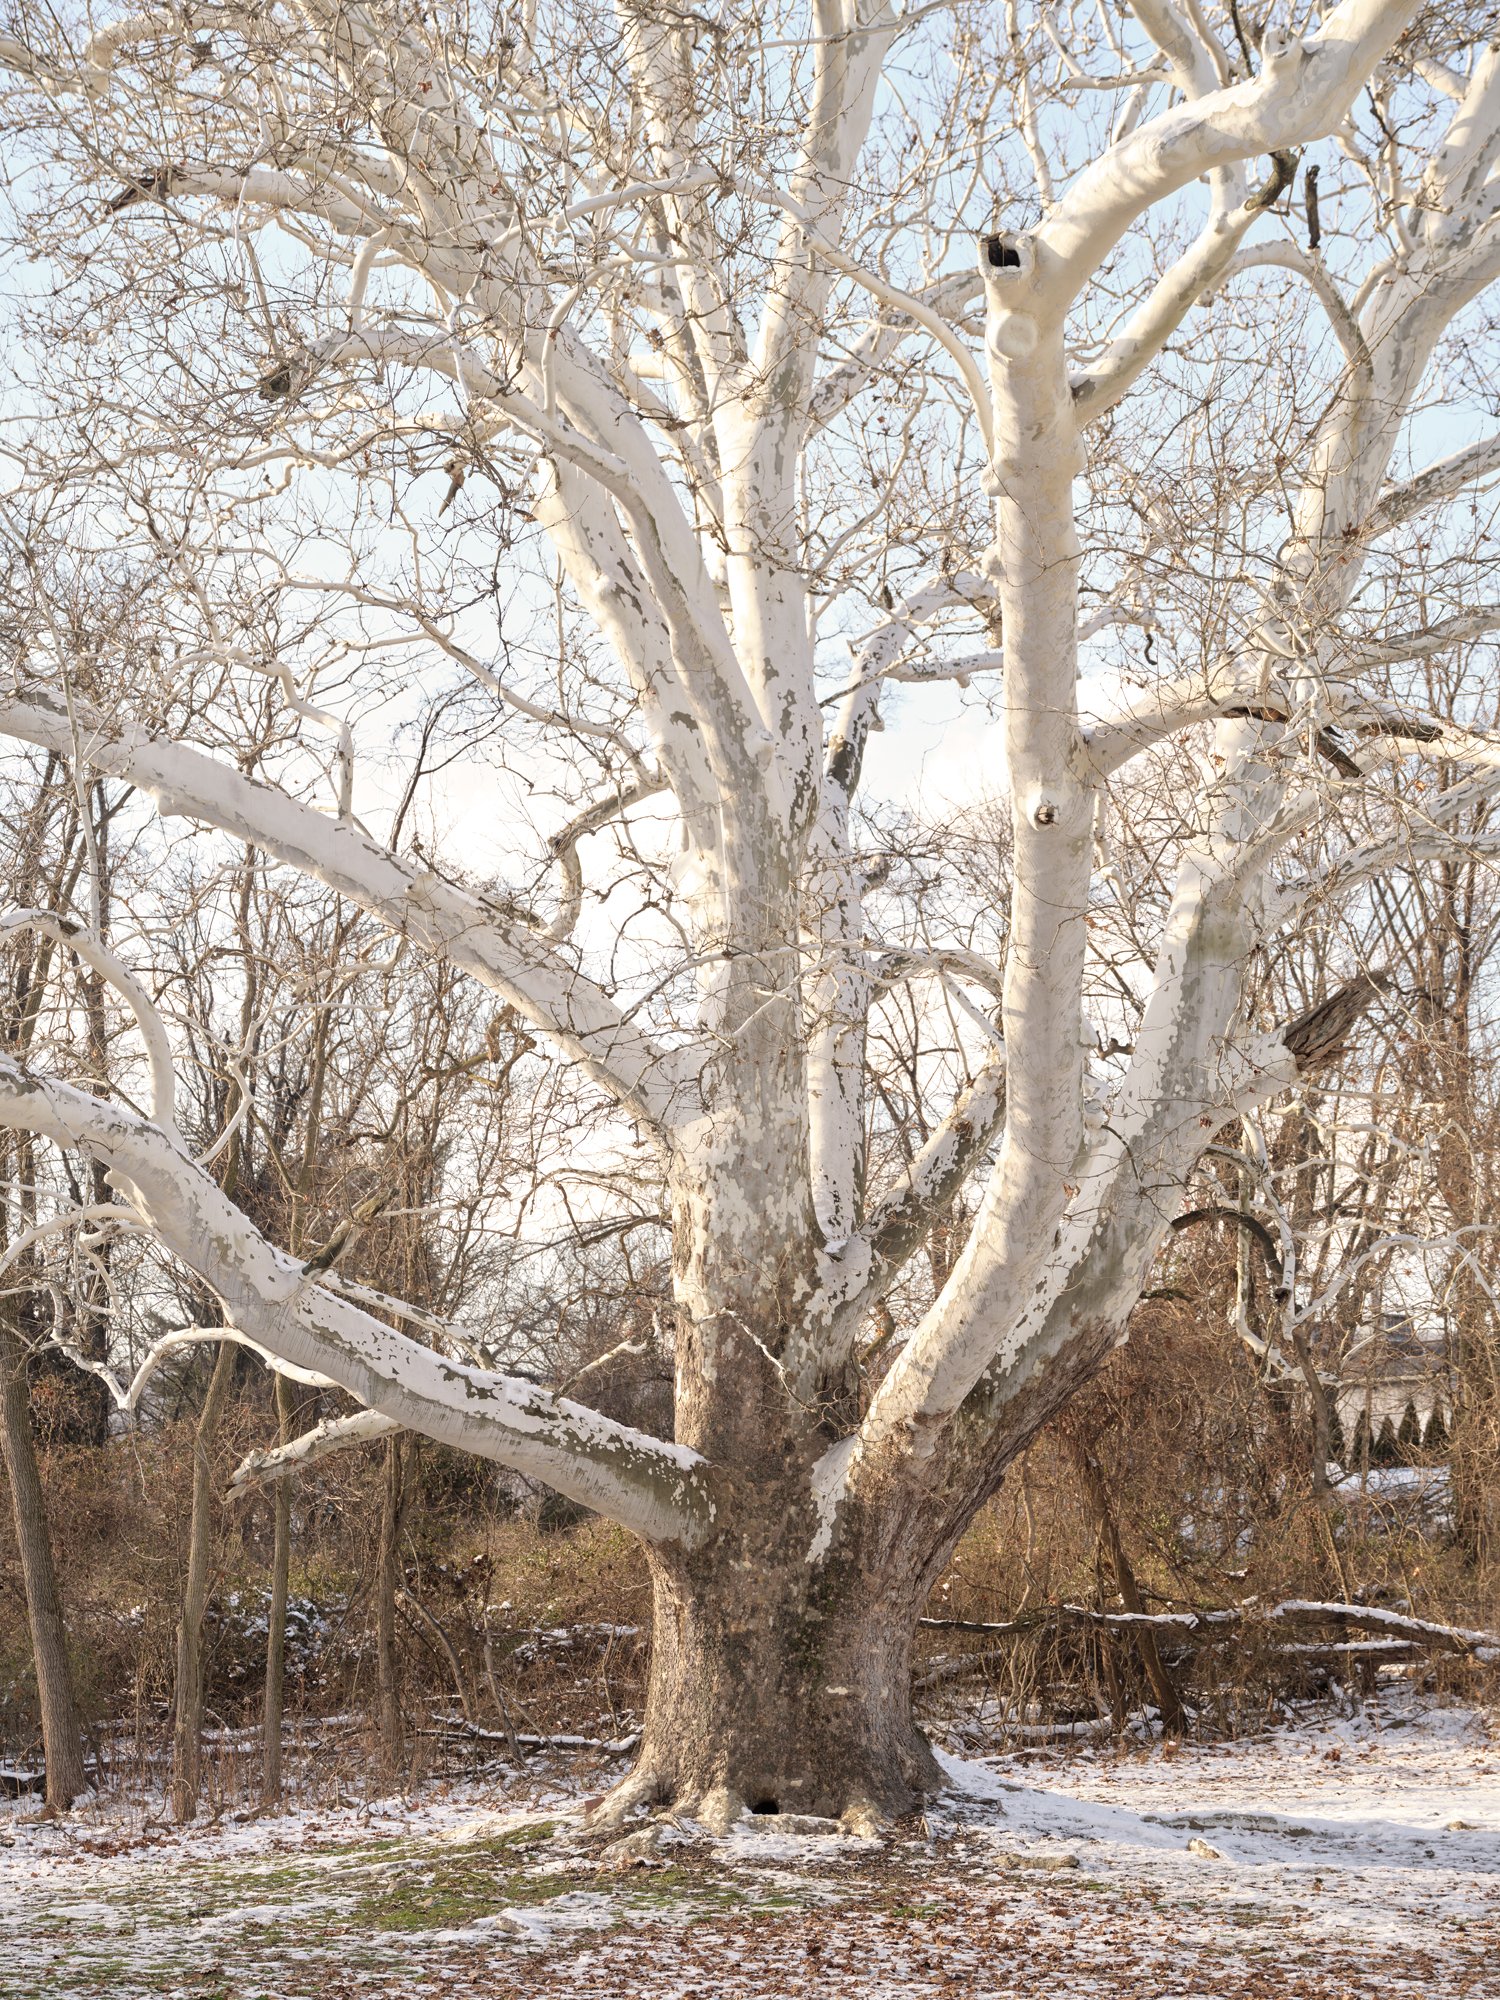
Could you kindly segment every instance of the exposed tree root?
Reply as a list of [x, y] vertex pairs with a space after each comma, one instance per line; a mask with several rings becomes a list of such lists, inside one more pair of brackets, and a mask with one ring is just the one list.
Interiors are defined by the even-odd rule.
[[610, 1789], [586, 1815], [585, 1828], [591, 1832], [609, 1831], [619, 1827], [636, 1809], [662, 1804], [664, 1797], [664, 1787], [655, 1767], [639, 1766]]

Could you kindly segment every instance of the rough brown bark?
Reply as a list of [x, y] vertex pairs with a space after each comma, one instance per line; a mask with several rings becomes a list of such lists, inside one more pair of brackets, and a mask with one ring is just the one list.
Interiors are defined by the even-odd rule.
[[865, 1821], [912, 1811], [942, 1783], [940, 1769], [911, 1712], [911, 1654], [918, 1618], [954, 1547], [1036, 1433], [1102, 1365], [1120, 1337], [1116, 1323], [1060, 1314], [1053, 1364], [1019, 1387], [992, 1370], [951, 1425], [935, 1430], [930, 1453], [888, 1452], [837, 1510], [822, 1561], [809, 1560], [824, 1524], [809, 1498], [808, 1469], [832, 1438], [804, 1430], [764, 1430], [757, 1474], [726, 1486], [723, 1531], [689, 1555], [672, 1546], [647, 1551], [654, 1582], [653, 1643], [642, 1744], [635, 1771], [610, 1795], [606, 1814], [663, 1801], [713, 1822], [756, 1807]]
[[194, 1439], [194, 1466], [187, 1566], [176, 1642], [171, 1803], [173, 1817], [181, 1823], [196, 1817], [201, 1787], [201, 1739], [203, 1694], [202, 1629], [211, 1560], [214, 1504], [212, 1451], [234, 1367], [235, 1351], [232, 1342], [220, 1343]]
[[745, 1811], [810, 1814], [860, 1823], [910, 1810], [942, 1780], [911, 1710], [911, 1647], [918, 1613], [931, 1585], [933, 1565], [914, 1556], [904, 1538], [888, 1544], [878, 1565], [857, 1522], [843, 1529], [828, 1562], [807, 1559], [819, 1523], [795, 1488], [781, 1495], [771, 1489], [717, 1542], [689, 1557], [676, 1548], [651, 1552], [655, 1616], [642, 1746], [636, 1770], [620, 1789], [616, 1804], [666, 1802], [718, 1825]]
[[[285, 1476], [275, 1482], [273, 1490], [273, 1544], [271, 1585], [268, 1609], [266, 1671], [263, 1719], [262, 1806], [273, 1806], [281, 1797], [283, 1780], [282, 1759], [286, 1625], [290, 1559], [291, 1507], [291, 1478]], [[291, 1381], [279, 1374], [274, 1377], [275, 1404], [278, 1420], [278, 1442], [285, 1446], [292, 1434], [294, 1399]]]
[[409, 1446], [399, 1433], [386, 1439], [384, 1454], [384, 1473], [375, 1584], [377, 1697], [381, 1774], [388, 1782], [399, 1774], [404, 1759], [405, 1735], [400, 1693], [400, 1667], [397, 1640], [397, 1598], [401, 1582], [399, 1550], [406, 1495], [405, 1469]]
[[9, 1482], [32, 1643], [43, 1736], [47, 1806], [63, 1810], [85, 1789], [85, 1775], [63, 1616], [57, 1584], [45, 1498], [38, 1467], [22, 1349], [11, 1325], [0, 1315], [0, 1441]]

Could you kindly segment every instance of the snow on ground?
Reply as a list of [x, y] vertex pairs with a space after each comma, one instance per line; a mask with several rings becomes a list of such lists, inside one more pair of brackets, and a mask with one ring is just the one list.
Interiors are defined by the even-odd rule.
[[787, 1831], [766, 1820], [717, 1842], [677, 1829], [646, 1866], [610, 1867], [580, 1830], [577, 1795], [533, 1779], [526, 1795], [476, 1784], [436, 1789], [414, 1802], [387, 1801], [175, 1832], [105, 1802], [49, 1826], [21, 1807], [0, 1812], [0, 1995], [6, 2000], [406, 2000], [442, 1995], [444, 2000], [655, 2000], [899, 2000], [929, 1995], [1036, 2000], [1441, 2000], [1451, 1995], [1500, 2000], [1500, 1724], [1394, 1687], [1349, 1719], [1319, 1718], [1230, 1746], [945, 1759], [951, 1787], [922, 1820], [877, 1843]]

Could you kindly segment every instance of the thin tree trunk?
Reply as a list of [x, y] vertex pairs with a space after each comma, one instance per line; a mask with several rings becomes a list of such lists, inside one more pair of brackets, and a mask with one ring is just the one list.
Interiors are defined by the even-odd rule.
[[[273, 1558], [267, 1633], [266, 1673], [263, 1718], [263, 1807], [273, 1804], [281, 1797], [286, 1617], [290, 1559], [292, 1474], [285, 1474], [275, 1482], [273, 1500]], [[293, 1196], [289, 1249], [298, 1258], [305, 1256], [307, 1213], [314, 1180], [327, 1068], [329, 1009], [325, 1004], [316, 1017], [305, 1139], [302, 1160]], [[279, 1444], [286, 1445], [292, 1437], [295, 1402], [291, 1380], [277, 1372], [273, 1381]], [[248, 1017], [241, 1031], [248, 1032]]]
[[[263, 1727], [262, 1806], [268, 1808], [279, 1801], [283, 1789], [282, 1746], [284, 1704], [285, 1647], [290, 1558], [291, 1504], [291, 1478], [285, 1475], [275, 1481], [273, 1491], [273, 1556], [268, 1621]], [[292, 1436], [294, 1409], [293, 1384], [281, 1373], [273, 1377], [279, 1443], [285, 1445]]]
[[63, 1615], [58, 1592], [45, 1499], [38, 1467], [22, 1349], [10, 1324], [0, 1315], [0, 1442], [8, 1475], [31, 1634], [41, 1716], [46, 1778], [46, 1802], [49, 1809], [64, 1810], [84, 1790], [85, 1776]]
[[472, 1728], [476, 1722], [475, 1709], [463, 1663], [451, 1638], [436, 1616], [411, 1592], [403, 1588], [397, 1592], [397, 1605], [406, 1610], [415, 1628], [427, 1642], [429, 1646], [447, 1665], [453, 1681], [456, 1696], [466, 1723]]
[[212, 1551], [213, 1529], [212, 1450], [234, 1368], [235, 1354], [233, 1342], [221, 1342], [194, 1438], [194, 1465], [187, 1568], [176, 1644], [174, 1722], [171, 1797], [172, 1816], [181, 1823], [196, 1817], [201, 1785], [201, 1735], [203, 1694], [202, 1629]]
[[[1147, 1610], [1120, 1537], [1102, 1469], [1088, 1448], [1075, 1442], [1074, 1455], [1103, 1550], [1108, 1557], [1124, 1611], [1139, 1616]], [[1133, 1634], [1141, 1662], [1160, 1711], [1164, 1730], [1170, 1735], [1182, 1735], [1186, 1726], [1186, 1715], [1179, 1692], [1161, 1656], [1154, 1634], [1146, 1627]]]
[[390, 1781], [400, 1772], [404, 1756], [404, 1723], [400, 1695], [399, 1658], [397, 1644], [397, 1596], [400, 1586], [399, 1542], [405, 1506], [405, 1482], [406, 1440], [398, 1434], [385, 1440], [383, 1489], [375, 1585], [377, 1689], [381, 1776]]

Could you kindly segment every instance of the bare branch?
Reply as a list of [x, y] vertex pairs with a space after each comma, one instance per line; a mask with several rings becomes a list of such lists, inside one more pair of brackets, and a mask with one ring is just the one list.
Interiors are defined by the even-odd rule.
[[[74, 706], [89, 763], [146, 791], [163, 814], [188, 816], [219, 828], [331, 887], [400, 933], [419, 937], [501, 995], [586, 1067], [594, 1079], [652, 1128], [664, 1124], [667, 1114], [662, 1055], [639, 1029], [628, 1025], [611, 999], [542, 940], [454, 885], [398, 859], [356, 827], [332, 821], [282, 791], [178, 743]], [[72, 726], [65, 707], [40, 689], [21, 697], [0, 697], [0, 733], [67, 753], [73, 748]]]
[[368, 1409], [340, 1418], [327, 1419], [289, 1443], [249, 1453], [234, 1471], [229, 1482], [231, 1493], [239, 1494], [276, 1481], [340, 1451], [400, 1431], [401, 1424]]
[[309, 1278], [302, 1263], [274, 1249], [210, 1177], [202, 1173], [152, 1125], [124, 1110], [0, 1059], [0, 1124], [82, 1150], [128, 1181], [141, 1212], [161, 1242], [208, 1283], [224, 1305], [232, 1333], [256, 1343], [273, 1361], [322, 1375], [392, 1422], [530, 1473], [582, 1504], [603, 1511], [650, 1540], [691, 1542], [706, 1533], [714, 1512], [706, 1464], [694, 1451], [660, 1441], [553, 1396], [533, 1383], [440, 1357]]

